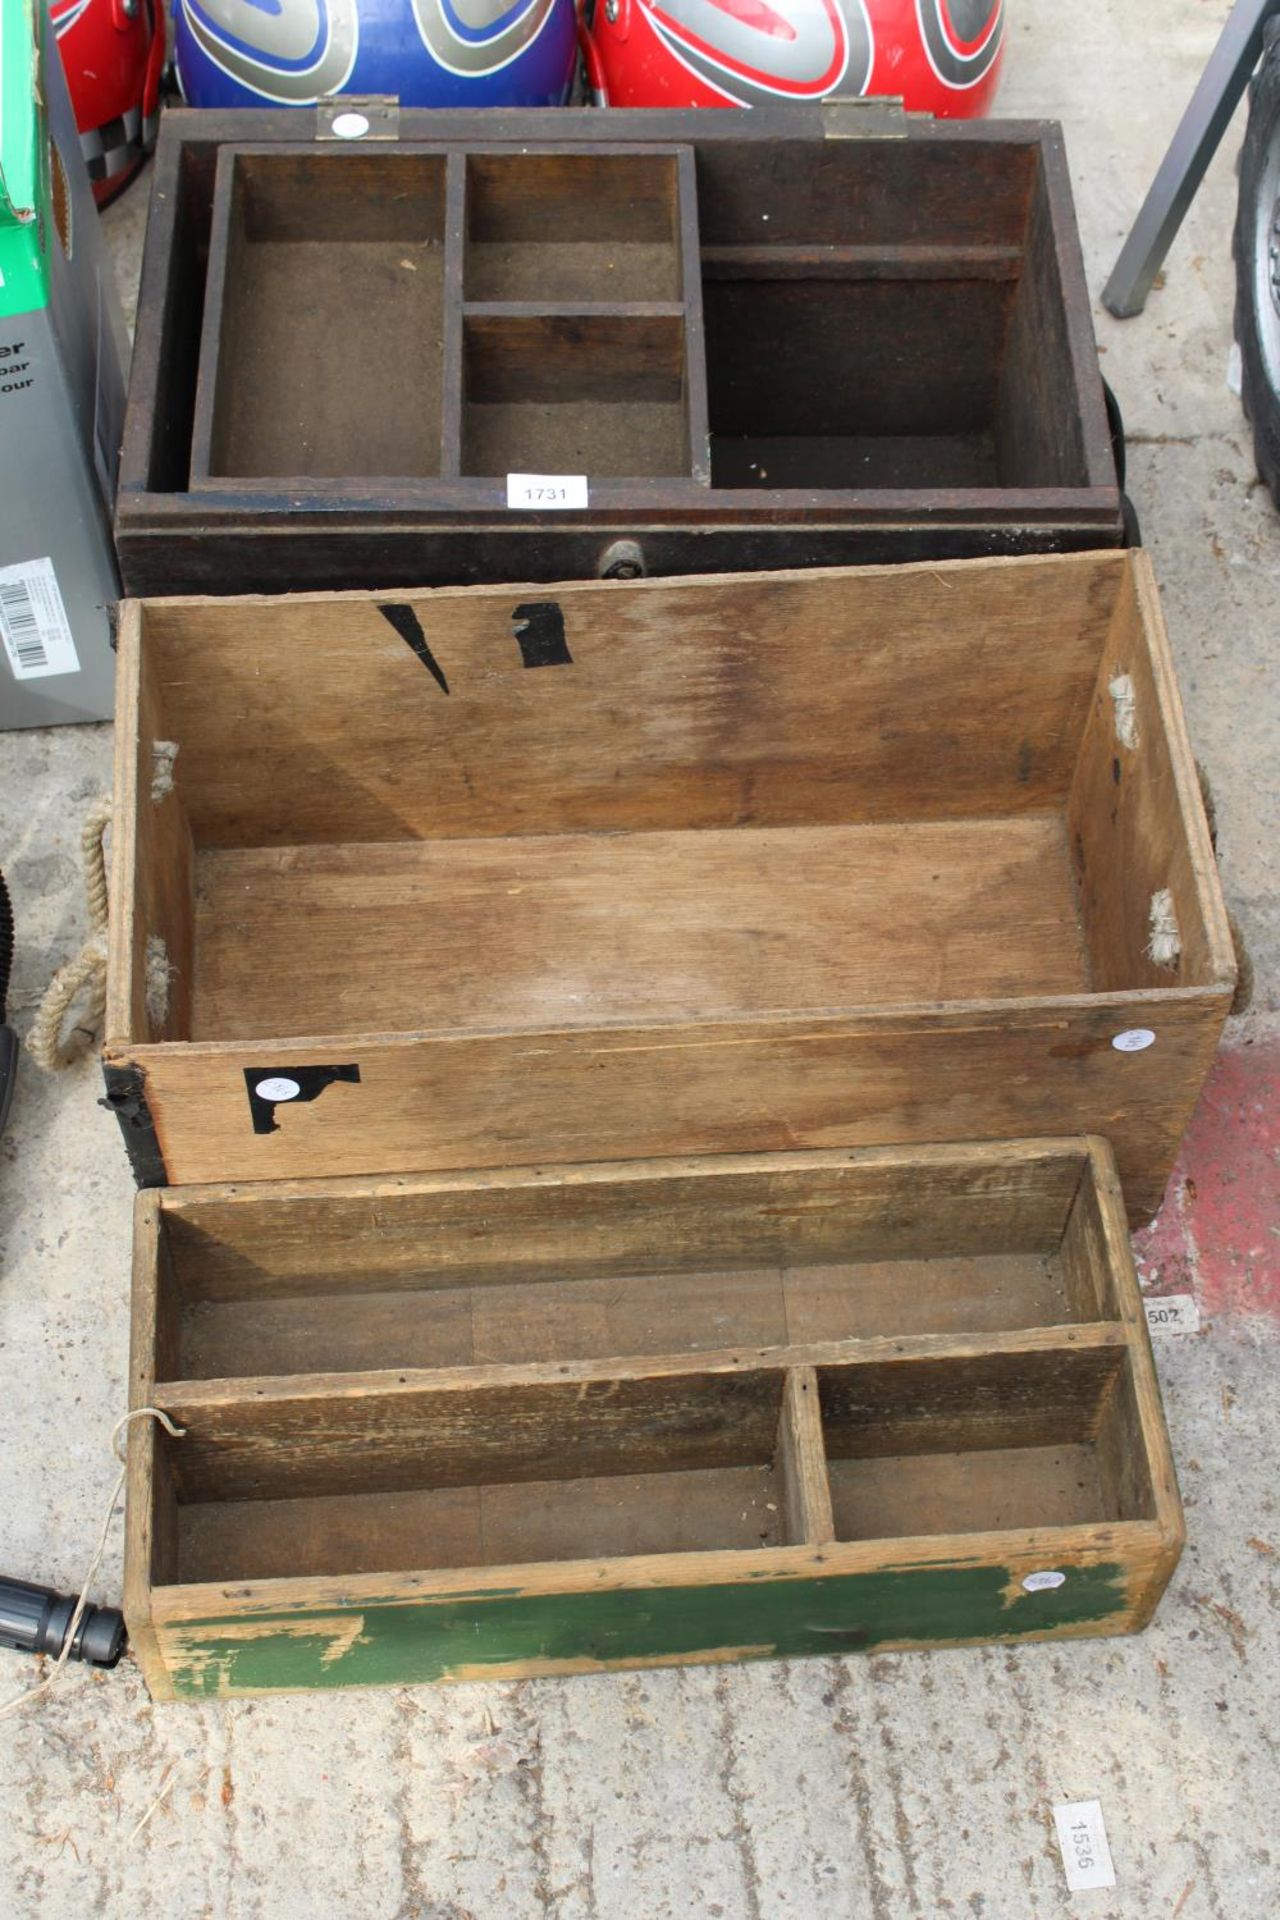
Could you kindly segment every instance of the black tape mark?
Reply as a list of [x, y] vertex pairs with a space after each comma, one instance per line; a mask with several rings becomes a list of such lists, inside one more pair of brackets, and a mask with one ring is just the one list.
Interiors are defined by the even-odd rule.
[[424, 665], [444, 693], [448, 695], [450, 690], [444, 673], [431, 651], [419, 620], [411, 607], [402, 603], [381, 603], [378, 609]]
[[573, 664], [567, 643], [562, 608], [557, 602], [536, 602], [516, 605], [512, 616], [524, 668], [533, 668]]
[[279, 1129], [274, 1110], [280, 1102], [262, 1096], [258, 1090], [260, 1083], [274, 1078], [287, 1079], [296, 1083], [300, 1090], [283, 1104], [314, 1101], [325, 1088], [336, 1082], [359, 1083], [361, 1078], [358, 1064], [335, 1065], [245, 1068], [244, 1072], [254, 1132], [258, 1134], [266, 1134]]
[[168, 1179], [147, 1099], [145, 1074], [135, 1066], [120, 1066], [104, 1063], [106, 1095], [98, 1104], [116, 1114], [136, 1184], [141, 1188], [166, 1187]]

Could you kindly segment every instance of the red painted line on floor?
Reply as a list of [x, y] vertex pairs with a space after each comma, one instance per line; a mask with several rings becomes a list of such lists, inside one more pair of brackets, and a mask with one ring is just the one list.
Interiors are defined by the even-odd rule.
[[1280, 1039], [1225, 1050], [1218, 1056], [1194, 1115], [1161, 1212], [1151, 1226], [1134, 1236], [1134, 1253], [1145, 1292], [1193, 1292], [1205, 1314], [1262, 1312], [1280, 1321]]

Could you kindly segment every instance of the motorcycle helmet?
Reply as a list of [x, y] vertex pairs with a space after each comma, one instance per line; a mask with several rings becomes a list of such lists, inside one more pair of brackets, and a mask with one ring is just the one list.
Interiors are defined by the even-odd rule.
[[260, 0], [173, 0], [176, 70], [185, 100], [195, 107], [307, 105], [339, 92], [395, 96], [404, 107], [564, 105], [575, 76], [577, 60], [575, 0], [272, 0], [269, 8]]
[[975, 117], [988, 111], [998, 80], [1004, 37], [1004, 0], [588, 0], [584, 48], [592, 90], [599, 104], [629, 107], [729, 106], [818, 99], [832, 93], [901, 96], [907, 109], [946, 117]]
[[153, 147], [158, 123], [160, 86], [165, 56], [165, 38], [159, 0], [49, 0], [49, 12], [70, 93], [82, 150], [98, 204], [103, 204], [123, 187]]

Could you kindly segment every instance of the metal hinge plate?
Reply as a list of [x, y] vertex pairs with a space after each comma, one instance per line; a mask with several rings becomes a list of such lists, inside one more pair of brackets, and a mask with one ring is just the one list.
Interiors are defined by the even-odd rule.
[[315, 138], [319, 141], [333, 141], [345, 144], [398, 140], [400, 131], [400, 104], [397, 96], [365, 96], [347, 95], [324, 99], [316, 105]]
[[928, 113], [906, 113], [901, 97], [831, 96], [820, 103], [824, 138], [903, 139], [907, 137], [910, 123], [932, 119]]

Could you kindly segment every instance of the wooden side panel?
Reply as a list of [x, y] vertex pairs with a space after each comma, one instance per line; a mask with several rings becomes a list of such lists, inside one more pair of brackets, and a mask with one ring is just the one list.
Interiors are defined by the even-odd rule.
[[187, 1436], [169, 1446], [182, 1497], [189, 1501], [284, 1498], [550, 1480], [766, 1464], [773, 1458], [784, 1381], [780, 1370], [616, 1374], [601, 1369], [596, 1378], [523, 1380], [513, 1370], [475, 1379], [464, 1370], [435, 1376], [427, 1388], [388, 1376], [348, 1376], [345, 1388], [328, 1375], [257, 1388], [249, 1396], [190, 1386], [169, 1402], [180, 1409]]
[[[169, 1592], [161, 1639], [178, 1696], [195, 1698], [313, 1687], [495, 1679], [634, 1666], [813, 1655], [1131, 1631], [1156, 1579], [1154, 1528], [1135, 1526], [974, 1539], [966, 1566], [945, 1565], [949, 1542], [792, 1552], [789, 1573], [775, 1567], [743, 1582], [740, 1554], [655, 1561], [554, 1570], [557, 1584], [532, 1586], [497, 1569], [467, 1591], [428, 1597], [411, 1581], [266, 1582], [234, 1609], [216, 1586]], [[1046, 1566], [1070, 1570], [1058, 1589], [1027, 1594], [1021, 1580]]]
[[[225, 511], [193, 513], [159, 495], [120, 504], [115, 537], [126, 589], [131, 595], [218, 594], [233, 581], [241, 593], [349, 589], [351, 585], [404, 592], [481, 581], [557, 582], [594, 576], [614, 526], [583, 524], [567, 515], [554, 526], [512, 514], [497, 520], [493, 482], [478, 482], [490, 490], [489, 520], [459, 527], [435, 511], [389, 517], [395, 510], [352, 501], [349, 518], [318, 510], [288, 514], [272, 506], [234, 503]], [[718, 492], [693, 482], [704, 500], [697, 524], [678, 524], [654, 509], [627, 508], [627, 525], [640, 540], [650, 576], [698, 576], [713, 571], [896, 564], [1072, 552], [1118, 545], [1122, 532], [1118, 502], [1105, 492], [1012, 494], [1007, 508], [992, 507], [990, 494], [953, 498], [943, 493], [846, 495], [835, 514], [820, 515], [790, 496], [770, 507], [770, 518], [743, 522], [743, 493]]]
[[[241, 275], [245, 245], [244, 218], [245, 181], [232, 150], [221, 149], [217, 158], [211, 219], [211, 240], [195, 392], [191, 450], [191, 481], [197, 485], [213, 471], [221, 471], [226, 445], [233, 370], [237, 360], [239, 303], [231, 296]], [[220, 371], [225, 362], [227, 377], [224, 384]]]
[[1136, 1472], [1145, 1477], [1160, 1546], [1157, 1570], [1136, 1624], [1145, 1626], [1179, 1560], [1186, 1537], [1185, 1518], [1147, 1321], [1133, 1260], [1122, 1195], [1113, 1158], [1105, 1141], [1091, 1143], [1092, 1177], [1104, 1262], [1111, 1275], [1116, 1301], [1129, 1333], [1128, 1370], [1104, 1410], [1097, 1441], [1102, 1468], [1121, 1498]]
[[987, 1352], [929, 1360], [912, 1357], [875, 1364], [820, 1368], [819, 1383], [824, 1434], [829, 1457], [840, 1460], [1074, 1445], [1091, 1440], [1102, 1407], [1123, 1364], [1124, 1351], [1112, 1344], [1015, 1353]]
[[1141, 1424], [1141, 1417], [1134, 1393], [1129, 1366], [1120, 1370], [1100, 1410], [1094, 1450], [1109, 1509], [1124, 1520], [1154, 1519], [1155, 1506]]
[[[182, 744], [184, 798], [201, 846], [249, 846], [602, 829], [846, 823], [1047, 810], [1064, 802], [1125, 562], [1121, 555], [1081, 555], [964, 566], [603, 583], [364, 596], [148, 603], [147, 636], [169, 725]], [[263, 753], [263, 716], [270, 714], [271, 753]]]
[[[153, 1625], [151, 1603], [153, 1584], [169, 1584], [178, 1578], [176, 1493], [164, 1451], [158, 1446], [156, 1422], [131, 1421], [127, 1439], [126, 1508], [124, 1550], [123, 1605], [130, 1644], [154, 1699], [172, 1698], [167, 1662]], [[135, 1204], [129, 1373], [129, 1409], [152, 1405], [158, 1353], [167, 1358], [170, 1350], [167, 1316], [159, 1306], [157, 1276], [161, 1239], [160, 1196], [150, 1192], [139, 1195]]]
[[1116, 1274], [1111, 1260], [1101, 1214], [1096, 1180], [1090, 1177], [1083, 1180], [1071, 1209], [1061, 1247], [1061, 1262], [1064, 1278], [1075, 1309], [1085, 1319], [1117, 1317], [1122, 1314], [1122, 1302], [1117, 1296]]
[[735, 1267], [823, 1266], [835, 1262], [1048, 1251], [1056, 1248], [1085, 1164], [1074, 1143], [1048, 1141], [977, 1148], [874, 1149], [646, 1162], [384, 1180], [317, 1181], [169, 1191], [164, 1197], [166, 1238], [183, 1291], [192, 1299], [227, 1301], [364, 1287], [501, 1285], [512, 1280], [689, 1273]]
[[700, 220], [704, 246], [760, 244], [765, 213], [772, 243], [826, 247], [853, 244], [882, 246], [907, 240], [934, 246], [1022, 245], [1029, 197], [1036, 171], [1040, 139], [978, 139], [949, 147], [941, 141], [826, 139], [818, 144], [777, 136], [760, 152], [698, 143]]
[[205, 259], [217, 148], [186, 141], [162, 119], [154, 164], [121, 459], [117, 512], [118, 528], [128, 525], [137, 501], [186, 491], [189, 474], [189, 457], [205, 279]]
[[[1131, 555], [1129, 574], [1115, 609], [1070, 796], [1068, 816], [1094, 982], [1102, 991], [1175, 985], [1213, 986], [1229, 1002], [1237, 971], [1221, 891], [1150, 560], [1141, 552]], [[1162, 927], [1172, 943], [1163, 955], [1158, 946]], [[1163, 911], [1154, 903], [1167, 893]]]
[[786, 1373], [778, 1437], [778, 1459], [788, 1542], [797, 1545], [820, 1545], [835, 1539], [819, 1401], [818, 1374], [813, 1367], [790, 1368]]
[[1023, 264], [1000, 359], [995, 429], [1000, 481], [1005, 486], [1086, 485], [1088, 478], [1077, 384], [1068, 341], [1068, 317], [1064, 304], [1049, 194], [1042, 172], [1032, 193]]
[[[1226, 994], [1172, 993], [935, 1010], [862, 1018], [712, 1023], [700, 1029], [664, 1027], [471, 1038], [358, 1036], [225, 1047], [140, 1048], [108, 1056], [146, 1067], [151, 1108], [170, 1182], [265, 1180], [661, 1156], [1001, 1139], [1079, 1131], [1110, 1136], [1135, 1222], [1154, 1213], [1225, 1018]], [[356, 1067], [360, 1076], [326, 1083], [314, 1099], [275, 1107], [273, 1131], [255, 1132], [244, 1073], [273, 1074], [331, 1065]], [[1111, 1045], [1116, 1033], [1140, 1025], [1158, 1031], [1158, 1043], [1141, 1053], [1121, 1053]]]
[[116, 1043], [182, 1040], [190, 1031], [194, 954], [194, 856], [191, 832], [179, 788], [173, 747], [180, 758], [183, 741], [170, 730], [170, 718], [144, 643], [145, 612], [138, 602], [125, 602], [120, 621], [117, 684], [106, 1048]]

